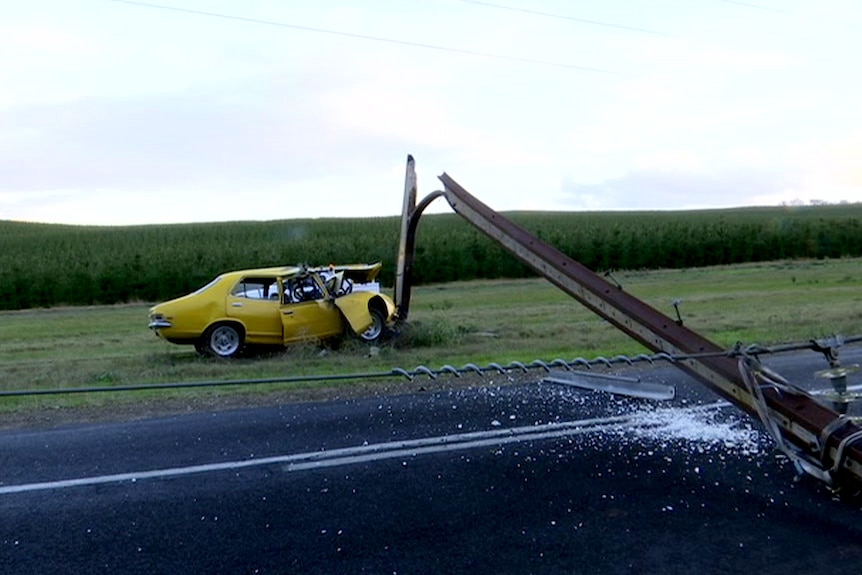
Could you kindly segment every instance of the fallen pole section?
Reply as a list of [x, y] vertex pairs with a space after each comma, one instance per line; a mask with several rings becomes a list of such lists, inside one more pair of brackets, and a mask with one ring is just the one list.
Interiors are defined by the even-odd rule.
[[[416, 206], [415, 201], [415, 184], [410, 186], [412, 196], [405, 199], [397, 286], [405, 296], [402, 301], [395, 301], [402, 319], [406, 319], [409, 308], [410, 277], [413, 263], [414, 237], [419, 218], [430, 201], [442, 195], [456, 213], [566, 293], [650, 350], [683, 358], [673, 364], [748, 413], [760, 418], [783, 450], [800, 469], [818, 478], [843, 495], [862, 493], [862, 428], [761, 365], [756, 356], [741, 349], [730, 352], [609, 282], [583, 265], [542, 241], [475, 198], [446, 173], [438, 177], [444, 186], [443, 192], [434, 192]], [[414, 183], [416, 177], [409, 177], [414, 163], [409, 157], [407, 181]]]

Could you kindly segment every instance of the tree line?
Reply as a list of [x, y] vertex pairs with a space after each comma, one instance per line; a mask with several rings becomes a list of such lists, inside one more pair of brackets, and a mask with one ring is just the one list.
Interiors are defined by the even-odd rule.
[[[8, 310], [63, 305], [111, 304], [132, 301], [155, 302], [192, 292], [220, 273], [231, 270], [278, 265], [383, 262], [382, 283], [391, 287], [394, 278], [400, 217], [342, 219], [317, 219], [114, 227], [104, 226], [76, 226], [0, 221], [0, 309]], [[788, 259], [862, 257], [862, 204], [835, 205], [662, 212], [512, 212], [505, 215], [546, 242], [593, 270], [681, 268]], [[479, 279], [532, 277], [536, 274], [455, 214], [431, 214], [423, 216], [417, 232], [414, 277], [417, 284]]]

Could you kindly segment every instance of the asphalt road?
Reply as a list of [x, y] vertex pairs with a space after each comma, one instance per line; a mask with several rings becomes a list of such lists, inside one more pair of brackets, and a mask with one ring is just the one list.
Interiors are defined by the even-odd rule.
[[[513, 385], [498, 375], [476, 388], [155, 418], [141, 421], [0, 432], [0, 574], [167, 573], [359, 573], [390, 574], [441, 573], [583, 574], [640, 573], [795, 573], [862, 574], [862, 506], [838, 500], [814, 481], [798, 480], [788, 460], [777, 453], [757, 422], [713, 396], [672, 368], [662, 367], [625, 372], [644, 381], [677, 385], [674, 401], [636, 400], [536, 381]], [[823, 359], [809, 352], [775, 359], [774, 365], [796, 382], [816, 383], [811, 372], [825, 367]], [[845, 362], [861, 361], [860, 349], [844, 351]]]

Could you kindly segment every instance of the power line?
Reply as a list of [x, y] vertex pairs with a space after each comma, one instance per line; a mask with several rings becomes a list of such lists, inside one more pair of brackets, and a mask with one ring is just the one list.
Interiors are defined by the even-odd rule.
[[269, 20], [231, 15], [227, 14], [129, 0], [110, 0], [112, 2], [143, 7], [225, 19], [255, 24], [271, 26], [358, 39], [434, 50], [517, 62], [550, 66], [589, 72], [616, 74], [620, 73], [605, 69], [552, 61], [497, 54], [424, 43], [373, 36], [305, 26]]
[[506, 6], [494, 3], [477, 0], [457, 0], [462, 2], [477, 5], [493, 8], [547, 17], [572, 21], [594, 25], [614, 28], [622, 30], [638, 32], [666, 36], [670, 36], [663, 32], [642, 28], [586, 19], [570, 16], [521, 8]]
[[735, 4], [736, 5], [768, 11], [778, 13], [785, 13], [785, 11], [769, 7], [736, 0], [719, 0], [725, 3]]

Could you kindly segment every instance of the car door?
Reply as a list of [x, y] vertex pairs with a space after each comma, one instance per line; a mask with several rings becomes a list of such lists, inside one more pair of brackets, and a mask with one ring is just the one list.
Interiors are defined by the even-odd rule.
[[[340, 311], [325, 294], [316, 276], [309, 276], [305, 278], [292, 278], [284, 283], [284, 302], [281, 306], [281, 323], [284, 344], [302, 341], [312, 341], [324, 339], [342, 333], [344, 325]], [[306, 299], [309, 294], [313, 294], [314, 299]]]
[[246, 343], [269, 344], [277, 344], [282, 342], [282, 326], [280, 312], [280, 300], [277, 277], [258, 277], [250, 276], [241, 278], [228, 294], [226, 304], [226, 314], [242, 323], [246, 330], [245, 339]]

